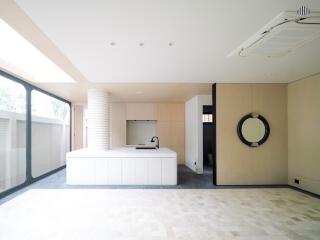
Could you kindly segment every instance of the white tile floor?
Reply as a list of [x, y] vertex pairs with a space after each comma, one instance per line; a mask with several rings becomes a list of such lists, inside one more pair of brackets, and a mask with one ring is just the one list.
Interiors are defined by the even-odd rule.
[[31, 189], [0, 205], [0, 240], [7, 240], [73, 240], [92, 239], [96, 240], [105, 239], [231, 239], [263, 239], [278, 240], [285, 239], [320, 240], [320, 200], [296, 191], [286, 188], [278, 188], [276, 189]]

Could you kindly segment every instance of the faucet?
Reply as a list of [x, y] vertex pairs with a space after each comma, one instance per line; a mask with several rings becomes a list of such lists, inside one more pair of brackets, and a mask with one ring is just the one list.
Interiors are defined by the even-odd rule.
[[155, 142], [155, 138], [157, 140], [156, 147], [158, 150], [159, 148], [159, 138], [157, 136], [153, 136], [151, 140], [151, 142]]

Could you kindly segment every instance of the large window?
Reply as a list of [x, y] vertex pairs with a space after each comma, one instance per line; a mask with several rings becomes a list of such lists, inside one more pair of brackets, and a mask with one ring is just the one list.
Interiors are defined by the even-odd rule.
[[65, 165], [65, 155], [70, 149], [70, 108], [69, 104], [47, 95], [39, 91], [33, 90], [31, 95], [32, 117], [32, 176], [37, 177], [45, 173], [53, 170], [64, 165]]
[[10, 189], [25, 182], [26, 178], [26, 90], [23, 85], [12, 81], [0, 75], [0, 192]]
[[0, 198], [51, 173], [65, 165], [66, 152], [70, 151], [70, 103], [60, 98], [39, 89], [23, 81], [0, 70]]

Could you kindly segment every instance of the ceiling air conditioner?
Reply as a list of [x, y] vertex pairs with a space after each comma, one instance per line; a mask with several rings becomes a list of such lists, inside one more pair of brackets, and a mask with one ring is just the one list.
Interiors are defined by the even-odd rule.
[[228, 57], [233, 56], [237, 56], [244, 57], [253, 55], [257, 55], [269, 57], [279, 57], [284, 56], [294, 50], [319, 37], [320, 35], [320, 12], [314, 12], [304, 11], [304, 9], [300, 9], [296, 12], [282, 12], [250, 38], [229, 54]]

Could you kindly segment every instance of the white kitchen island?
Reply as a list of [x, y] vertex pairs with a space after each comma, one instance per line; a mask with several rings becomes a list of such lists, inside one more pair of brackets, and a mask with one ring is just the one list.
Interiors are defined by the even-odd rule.
[[66, 158], [66, 162], [67, 184], [72, 185], [177, 185], [177, 153], [167, 148], [153, 149], [138, 149], [125, 147], [117, 149], [103, 151], [99, 150], [81, 149], [67, 153]]

